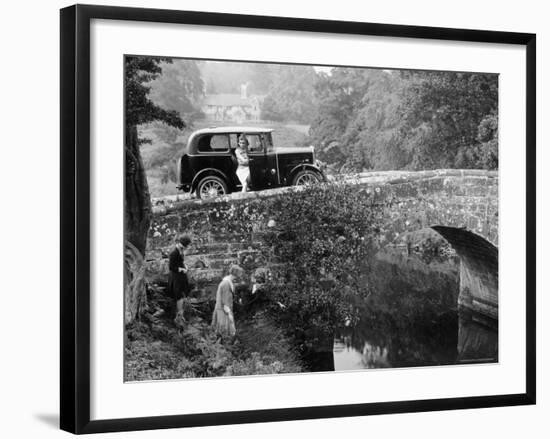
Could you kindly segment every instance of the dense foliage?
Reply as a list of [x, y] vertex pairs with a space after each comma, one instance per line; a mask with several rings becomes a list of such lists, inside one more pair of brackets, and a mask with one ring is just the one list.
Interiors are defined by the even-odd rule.
[[405, 90], [399, 112], [402, 122], [399, 127], [404, 149], [410, 154], [410, 165], [413, 169], [426, 168], [496, 168], [498, 163], [495, 149], [485, 142], [497, 142], [496, 115], [498, 104], [498, 75], [446, 72], [424, 72], [411, 74], [411, 86]]
[[320, 146], [320, 156], [338, 171], [347, 170], [425, 169], [448, 168], [477, 168], [498, 169], [498, 121], [497, 117], [498, 101], [498, 75], [449, 72], [427, 72], [391, 71], [368, 69], [334, 68], [330, 75], [321, 74], [315, 88], [317, 99], [317, 112], [311, 127], [310, 134], [315, 144]]
[[175, 111], [184, 119], [188, 122], [200, 118], [202, 114], [200, 107], [204, 86], [200, 71], [195, 61], [176, 59], [169, 63], [164, 62], [159, 66], [162, 70], [162, 74], [155, 78], [150, 84], [150, 97], [151, 101], [163, 108]]
[[162, 66], [172, 62], [170, 59], [161, 58], [130, 56], [125, 57], [125, 92], [126, 126], [131, 127], [154, 121], [161, 121], [171, 126], [182, 128], [186, 125], [175, 110], [168, 110], [153, 102], [150, 97], [151, 87], [151, 83], [157, 79], [162, 73]]
[[315, 104], [314, 87], [317, 77], [314, 69], [310, 66], [278, 65], [270, 65], [270, 72], [271, 82], [268, 89], [268, 92], [261, 105], [261, 119], [279, 121], [292, 121], [302, 123], [310, 123], [315, 110]]
[[363, 191], [353, 190], [347, 185], [334, 185], [311, 188], [288, 197], [282, 197], [271, 204], [268, 214], [275, 224], [273, 230], [265, 235], [266, 243], [272, 247], [281, 266], [276, 270], [285, 276], [274, 284], [271, 296], [276, 318], [296, 340], [311, 343], [322, 340], [331, 340], [329, 336], [338, 327], [355, 322], [357, 318], [356, 304], [369, 293], [368, 275], [369, 269], [366, 263], [374, 247], [373, 240], [378, 240], [381, 209], [373, 207], [373, 198]]
[[381, 70], [343, 68], [332, 69], [331, 75], [322, 74], [316, 86], [316, 92], [318, 100], [317, 112], [310, 130], [313, 143], [320, 146], [320, 158], [330, 164], [337, 171], [372, 169], [401, 169], [406, 163], [406, 157], [396, 143], [396, 129], [399, 119], [396, 115], [399, 102], [399, 95], [407, 83]]

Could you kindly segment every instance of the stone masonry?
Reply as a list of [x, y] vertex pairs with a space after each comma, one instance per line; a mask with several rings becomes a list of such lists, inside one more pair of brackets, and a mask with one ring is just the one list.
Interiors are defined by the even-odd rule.
[[[431, 171], [395, 171], [366, 173], [345, 177], [327, 184], [348, 184], [351, 190], [360, 191], [374, 200], [374, 208], [384, 209], [384, 224], [378, 240], [381, 246], [395, 241], [403, 233], [431, 227], [447, 239], [461, 257], [462, 265], [461, 297], [458, 303], [495, 318], [498, 302], [498, 173], [494, 171], [474, 170], [435, 170]], [[181, 233], [189, 233], [196, 244], [193, 254], [186, 257], [187, 264], [191, 267], [190, 276], [194, 284], [211, 293], [231, 263], [238, 263], [249, 269], [274, 264], [270, 250], [262, 247], [262, 234], [276, 226], [261, 207], [273, 198], [291, 196], [296, 191], [308, 190], [303, 187], [290, 187], [256, 192], [232, 194], [215, 200], [182, 200], [178, 197], [169, 197], [153, 200], [153, 220], [149, 235], [146, 256], [150, 280], [161, 283], [167, 277], [167, 256], [174, 244], [174, 238]]]

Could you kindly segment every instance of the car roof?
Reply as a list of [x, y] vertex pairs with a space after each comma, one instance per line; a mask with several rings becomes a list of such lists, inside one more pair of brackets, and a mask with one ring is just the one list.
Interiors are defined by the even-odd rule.
[[225, 126], [223, 127], [211, 127], [198, 130], [193, 133], [193, 135], [203, 134], [207, 133], [212, 134], [236, 134], [245, 133], [250, 134], [271, 132], [274, 130], [270, 128], [257, 127], [237, 126]]

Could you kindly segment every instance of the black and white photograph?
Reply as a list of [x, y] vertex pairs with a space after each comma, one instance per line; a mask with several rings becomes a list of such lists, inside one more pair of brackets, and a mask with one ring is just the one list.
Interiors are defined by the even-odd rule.
[[307, 373], [337, 373], [370, 369], [428, 367], [452, 367], [499, 362], [499, 73], [491, 72], [438, 71], [188, 58], [130, 54], [124, 55], [124, 250], [124, 316], [124, 382]]
[[333, 439], [345, 436], [410, 439], [546, 438], [550, 407], [548, 298], [550, 233], [547, 229], [550, 190], [549, 107], [550, 30], [545, 2], [400, 0], [317, 2], [237, 0], [92, 0], [84, 3], [32, 0], [5, 3], [2, 25], [3, 58], [2, 261], [2, 437], [52, 439], [77, 435], [166, 439]]

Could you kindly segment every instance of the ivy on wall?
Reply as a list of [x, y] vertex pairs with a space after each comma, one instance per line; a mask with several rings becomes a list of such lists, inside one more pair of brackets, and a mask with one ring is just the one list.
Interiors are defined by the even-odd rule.
[[356, 305], [368, 295], [369, 258], [377, 247], [374, 241], [378, 240], [383, 209], [374, 204], [374, 198], [355, 186], [342, 184], [316, 187], [291, 197], [282, 197], [275, 200], [269, 207], [267, 214], [272, 227], [263, 235], [265, 243], [272, 248], [278, 263], [278, 272], [282, 274], [270, 289], [275, 316], [293, 335], [313, 343], [316, 338], [326, 339], [337, 327], [354, 323], [358, 318]]

